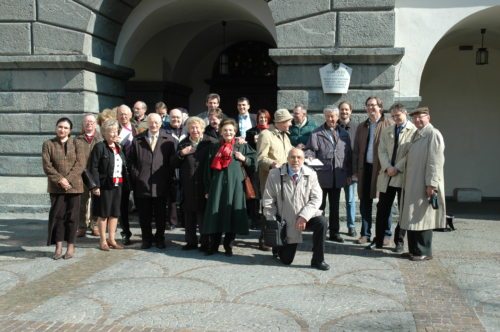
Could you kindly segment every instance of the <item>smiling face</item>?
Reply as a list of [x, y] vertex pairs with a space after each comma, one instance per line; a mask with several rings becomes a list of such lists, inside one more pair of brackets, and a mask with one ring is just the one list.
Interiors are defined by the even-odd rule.
[[182, 113], [180, 110], [176, 109], [172, 109], [170, 112], [169, 119], [170, 117], [170, 126], [173, 128], [180, 128], [182, 124]]
[[371, 122], [375, 122], [379, 120], [382, 114], [382, 108], [378, 105], [377, 100], [378, 99], [372, 98], [367, 100], [365, 107], [366, 110], [368, 115]]
[[154, 135], [158, 133], [161, 127], [161, 119], [159, 115], [155, 113], [149, 115], [147, 121], [148, 125], [148, 129], [150, 133]]
[[218, 108], [219, 106], [219, 100], [216, 98], [210, 98], [212, 99], [208, 99], [206, 103], [207, 110], [214, 110]]
[[95, 133], [96, 127], [96, 121], [95, 117], [91, 115], [88, 115], [84, 117], [82, 125], [83, 125], [83, 129], [86, 134], [92, 135]]
[[260, 125], [264, 125], [264, 126], [268, 124], [268, 120], [266, 115], [262, 113], [258, 116], [258, 124]]
[[190, 124], [188, 129], [189, 135], [191, 139], [196, 141], [202, 137], [203, 133], [203, 129], [200, 124], [201, 123], [195, 122], [194, 122]]
[[348, 122], [352, 113], [351, 107], [346, 103], [342, 103], [339, 107], [340, 116], [340, 120], [343, 122]]
[[117, 126], [110, 126], [112, 127], [108, 127], [103, 133], [103, 135], [105, 139], [108, 144], [109, 145], [113, 144], [117, 139], [117, 138], [119, 135], [119, 131]]
[[406, 113], [398, 109], [396, 109], [391, 112], [391, 116], [397, 126], [403, 125], [406, 121], [407, 117]]
[[237, 103], [237, 108], [240, 115], [244, 115], [248, 114], [250, 107], [248, 101], [244, 100], [242, 101]]
[[339, 118], [339, 116], [337, 112], [330, 111], [328, 112], [324, 112], [324, 116], [326, 125], [330, 128], [335, 128], [336, 125]]
[[130, 109], [129, 108], [122, 105], [123, 106], [118, 107], [117, 112], [117, 119], [122, 126], [126, 126], [127, 127], [129, 126], [132, 115], [132, 113]]
[[221, 129], [221, 134], [225, 142], [231, 142], [235, 136], [235, 132], [236, 133], [234, 125], [230, 124], [225, 124]]
[[301, 149], [295, 148], [293, 148], [289, 153], [287, 159], [289, 166], [294, 172], [298, 172], [300, 170], [304, 163], [304, 153]]
[[417, 129], [421, 129], [428, 125], [430, 122], [430, 115], [425, 113], [419, 113], [421, 114], [416, 114], [412, 116], [412, 121], [417, 128]]

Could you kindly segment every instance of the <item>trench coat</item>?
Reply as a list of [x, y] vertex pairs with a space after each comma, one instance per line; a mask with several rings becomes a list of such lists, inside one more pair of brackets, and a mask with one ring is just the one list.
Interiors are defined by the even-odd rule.
[[315, 129], [312, 133], [306, 147], [306, 157], [314, 157], [320, 160], [324, 165], [312, 168], [316, 170], [321, 188], [328, 189], [333, 188], [334, 183], [336, 188], [341, 188], [347, 185], [347, 178], [352, 177], [352, 154], [350, 138], [348, 132], [337, 125], [335, 130], [336, 134], [332, 139], [329, 128], [325, 124]]
[[400, 188], [402, 187], [406, 161], [406, 154], [411, 142], [411, 140], [416, 130], [414, 124], [407, 120], [405, 127], [401, 129], [398, 139], [398, 146], [396, 154], [394, 167], [396, 167], [399, 171], [397, 175], [390, 177], [386, 171], [391, 166], [391, 161], [394, 147], [395, 135], [395, 125], [390, 126], [383, 129], [380, 138], [378, 149], [378, 156], [380, 163], [380, 169], [377, 181], [377, 191], [380, 192], [385, 193], [389, 185], [392, 187]]
[[[307, 166], [302, 166], [302, 173], [295, 186], [292, 180], [288, 173], [288, 163], [270, 171], [263, 196], [263, 213], [266, 220], [276, 220], [276, 215], [280, 215], [287, 223], [287, 243], [291, 244], [296, 243], [303, 243], [302, 231], [296, 229], [295, 224], [298, 217], [302, 217], [308, 221], [313, 218], [322, 215], [320, 208], [322, 201], [322, 190], [320, 186], [316, 172], [311, 168]], [[281, 176], [283, 176], [283, 199], [281, 196]]]
[[[204, 183], [205, 193], [209, 193], [204, 214], [204, 219], [200, 233], [205, 234], [212, 234], [216, 233], [227, 232], [245, 235], [249, 233], [249, 223], [246, 208], [246, 200], [243, 183], [244, 179], [241, 163], [233, 157], [228, 167], [219, 171], [210, 168], [210, 164], [218, 151], [220, 146], [220, 142], [212, 143], [208, 150], [208, 155], [204, 168]], [[246, 158], [244, 163], [248, 173], [254, 172], [255, 166], [255, 151], [247, 144], [234, 144], [234, 151], [240, 151]]]
[[[407, 230], [416, 231], [428, 230], [446, 227], [446, 217], [444, 177], [444, 150], [445, 146], [442, 134], [429, 123], [427, 126], [420, 130], [416, 131], [413, 137], [407, 154], [404, 181], [403, 185], [400, 223], [400, 227]], [[426, 193], [426, 186], [432, 186], [437, 188], [438, 194], [438, 209], [434, 210], [429, 203]]]
[[[370, 121], [368, 118], [367, 120], [359, 124], [357, 128], [353, 150], [353, 174], [357, 176], [358, 182], [357, 188], [359, 197], [363, 197], [364, 179], [364, 169], [366, 150], [368, 148], [368, 144]], [[370, 187], [370, 196], [372, 199], [377, 197], [377, 179], [380, 168], [380, 163], [378, 157], [378, 148], [380, 136], [382, 129], [391, 125], [393, 120], [386, 119], [383, 113], [377, 124], [375, 132], [373, 151], [374, 151], [372, 173]]]

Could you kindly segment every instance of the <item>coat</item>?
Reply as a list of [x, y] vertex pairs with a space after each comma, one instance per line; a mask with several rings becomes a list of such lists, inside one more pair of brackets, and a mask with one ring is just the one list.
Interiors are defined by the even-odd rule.
[[81, 141], [83, 156], [84, 154], [85, 165], [87, 166], [88, 165], [88, 161], [92, 150], [97, 143], [103, 141], [103, 138], [101, 134], [97, 131], [96, 130], [94, 136], [90, 144], [85, 138], [85, 133], [82, 133], [78, 135], [75, 139], [76, 140]]
[[[364, 179], [364, 170], [366, 151], [368, 147], [370, 120], [369, 119], [358, 125], [356, 133], [353, 151], [353, 175], [356, 175], [358, 180], [358, 196], [363, 197]], [[392, 121], [385, 118], [383, 114], [377, 123], [375, 133], [373, 151], [373, 164], [370, 188], [370, 198], [377, 198], [377, 177], [380, 170], [380, 164], [378, 158], [378, 148], [380, 136], [382, 129], [391, 125]]]
[[173, 180], [173, 169], [170, 165], [170, 158], [175, 152], [174, 143], [170, 137], [160, 129], [154, 152], [152, 151], [148, 140], [148, 135], [149, 129], [134, 138], [131, 149], [129, 160], [130, 183], [135, 195], [139, 197], [167, 197]]
[[[70, 137], [69, 137], [65, 145], [56, 137], [45, 141], [42, 146], [42, 161], [44, 173], [47, 175], [48, 183], [47, 192], [55, 194], [79, 194], [83, 193], [83, 186], [82, 173], [85, 167], [85, 163], [82, 143]], [[62, 178], [66, 178], [73, 187], [66, 192], [58, 183]]]
[[[296, 229], [295, 224], [298, 217], [302, 217], [308, 221], [313, 218], [322, 215], [320, 208], [322, 201], [322, 190], [319, 184], [317, 175], [315, 171], [309, 167], [304, 165], [302, 168], [302, 174], [299, 178], [296, 185], [294, 185], [291, 178], [288, 174], [287, 163], [281, 167], [270, 171], [268, 180], [266, 184], [263, 196], [263, 213], [266, 220], [275, 220], [277, 215], [281, 216], [282, 220], [286, 220], [287, 238], [287, 244], [302, 243], [302, 232]], [[283, 176], [283, 200], [281, 196], [281, 176]]]
[[[218, 151], [220, 146], [219, 142], [211, 144], [208, 150], [208, 158], [206, 158], [204, 180], [205, 193], [208, 193], [208, 197], [203, 222], [200, 233], [205, 234], [211, 234], [225, 232], [229, 232], [244, 235], [249, 234], [249, 223], [246, 208], [246, 200], [243, 183], [244, 180], [241, 162], [233, 158], [228, 167], [222, 170], [215, 170], [210, 168], [210, 164]], [[234, 144], [234, 151], [239, 151], [246, 157], [245, 166], [250, 173], [255, 170], [255, 151], [247, 144]]]
[[[444, 152], [445, 144], [441, 133], [430, 124], [415, 132], [407, 154], [400, 215], [400, 228], [408, 230], [417, 231], [428, 230], [446, 227], [446, 213], [445, 198], [444, 175]], [[428, 201], [426, 193], [426, 186], [432, 186], [437, 188], [438, 194], [438, 209], [434, 210]]]
[[317, 127], [316, 123], [312, 119], [311, 117], [307, 117], [306, 122], [302, 127], [297, 126], [293, 121], [290, 130], [290, 139], [291, 143], [295, 148], [299, 144], [306, 145], [310, 138], [311, 134]]
[[[395, 160], [395, 164], [391, 166], [391, 162], [395, 140], [395, 125], [390, 126], [383, 129], [380, 138], [378, 149], [378, 156], [381, 168], [378, 175], [377, 184], [377, 191], [385, 193], [389, 185], [392, 187], [401, 188], [403, 183], [403, 177], [406, 160], [406, 153], [410, 145], [411, 140], [417, 128], [408, 120], [405, 127], [401, 129], [398, 139], [398, 145]], [[392, 166], [396, 167], [399, 171], [397, 175], [390, 177], [385, 170]]]
[[205, 192], [202, 188], [204, 188], [204, 184], [203, 180], [205, 160], [208, 158], [208, 149], [212, 143], [216, 142], [214, 138], [204, 135], [202, 140], [198, 145], [194, 153], [184, 156], [180, 156], [179, 151], [192, 144], [188, 137], [181, 140], [177, 148], [177, 152], [172, 158], [172, 165], [177, 168], [179, 168], [180, 182], [182, 189], [182, 197], [181, 204], [184, 210], [184, 211], [197, 212], [203, 212], [204, 210], [206, 200], [204, 196]]
[[[91, 153], [88, 164], [88, 168], [92, 175], [92, 177], [98, 188], [107, 189], [111, 189], [114, 187], [113, 178], [113, 174], [115, 162], [114, 153], [108, 145], [106, 141], [101, 141], [95, 145]], [[122, 162], [122, 178], [125, 179], [124, 183], [127, 183], [127, 175], [126, 158], [122, 147], [119, 152]]]
[[262, 131], [259, 135], [257, 145], [257, 158], [259, 177], [261, 192], [264, 192], [265, 185], [272, 163], [275, 162], [282, 164], [286, 163], [288, 153], [293, 147], [287, 134], [283, 134], [272, 125], [267, 129]]
[[316, 170], [321, 188], [330, 189], [335, 185], [335, 188], [341, 188], [347, 185], [347, 179], [352, 176], [352, 154], [350, 138], [348, 132], [343, 129], [339, 126], [336, 126], [334, 138], [332, 140], [329, 128], [324, 124], [313, 131], [306, 146], [306, 157], [314, 157], [320, 160], [324, 166], [312, 167]]

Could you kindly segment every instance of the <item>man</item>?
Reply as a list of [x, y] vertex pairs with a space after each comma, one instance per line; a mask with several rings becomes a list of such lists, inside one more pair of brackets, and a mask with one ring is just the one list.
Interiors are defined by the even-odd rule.
[[[207, 110], [206, 112], [202, 112], [195, 116], [202, 118], [205, 121], [206, 125], [209, 125], [209, 121], [208, 116], [210, 111], [215, 111], [213, 110], [219, 109], [220, 101], [220, 96], [215, 93], [211, 93], [207, 95], [206, 100], [206, 104]], [[223, 119], [227, 117], [223, 114], [222, 113]]]
[[219, 131], [219, 125], [223, 118], [223, 114], [221, 109], [220, 108], [216, 108], [216, 109], [208, 111], [208, 120], [209, 124], [205, 127], [205, 129], [204, 133], [210, 137], [211, 137], [217, 140], [221, 138]]
[[162, 128], [164, 128], [168, 125], [169, 121], [168, 109], [166, 104], [164, 102], [160, 101], [155, 104], [155, 112], [160, 115], [160, 116], [162, 120]]
[[256, 115], [249, 113], [250, 108], [249, 99], [245, 97], [240, 97], [242, 98], [238, 98], [237, 103], [238, 115], [234, 118], [238, 126], [238, 132], [237, 136], [245, 138], [246, 136], [246, 131], [252, 128], [257, 125]]
[[317, 127], [315, 122], [307, 116], [307, 110], [305, 106], [301, 104], [295, 106], [293, 113], [293, 121], [292, 125], [290, 129], [290, 140], [292, 145], [299, 148], [304, 149], [310, 137], [313, 130]]
[[308, 157], [314, 157], [318, 159], [322, 162], [322, 166], [314, 167], [317, 173], [320, 186], [323, 192], [322, 201], [320, 208], [323, 212], [326, 205], [327, 195], [329, 203], [329, 240], [336, 242], [343, 243], [344, 241], [340, 235], [339, 214], [339, 209], [340, 193], [341, 189], [351, 182], [352, 170], [352, 155], [350, 138], [348, 133], [337, 124], [339, 117], [339, 109], [329, 106], [324, 109], [324, 113], [325, 123], [312, 132], [306, 147], [306, 153]]
[[[383, 129], [380, 136], [380, 140], [378, 148], [378, 155], [381, 168], [377, 180], [377, 190], [379, 193], [379, 201], [377, 205], [376, 224], [376, 236], [374, 242], [367, 248], [382, 248], [384, 245], [384, 238], [388, 236], [387, 231], [391, 229], [390, 216], [394, 200], [397, 194], [398, 206], [400, 206], [401, 187], [404, 176], [404, 169], [406, 158], [406, 152], [410, 144], [411, 139], [416, 129], [414, 125], [407, 120], [407, 112], [404, 106], [399, 103], [395, 103], [390, 109], [391, 116], [395, 124]], [[394, 240], [396, 245], [395, 251], [401, 253], [403, 250], [405, 231], [400, 229], [399, 222], [395, 229]]]
[[[272, 125], [267, 129], [262, 131], [259, 135], [257, 143], [257, 158], [260, 187], [260, 192], [263, 193], [268, 175], [270, 170], [276, 168], [280, 168], [282, 164], [286, 163], [288, 153], [292, 148], [288, 135], [288, 131], [291, 125], [291, 121], [293, 118], [287, 109], [278, 109], [274, 115], [274, 125]], [[262, 231], [259, 240], [259, 249], [266, 251], [272, 249], [264, 245]]]
[[[137, 133], [136, 129], [131, 125], [132, 111], [128, 106], [123, 104], [117, 108], [117, 117], [120, 127], [120, 131], [119, 135], [120, 143], [123, 148], [127, 161], [130, 157], [133, 138]], [[130, 185], [130, 178], [122, 187], [122, 191], [120, 211], [120, 220], [122, 243], [125, 245], [130, 245], [132, 235], [129, 222], [129, 208], [131, 188]]]
[[130, 173], [131, 181], [138, 212], [142, 235], [142, 249], [149, 249], [152, 245], [153, 239], [152, 228], [153, 216], [156, 227], [156, 233], [154, 237], [157, 248], [161, 249], [165, 248], [165, 228], [166, 210], [165, 208], [170, 188], [172, 176], [172, 170], [169, 164], [170, 157], [175, 153], [174, 144], [170, 137], [161, 130], [161, 119], [158, 114], [152, 113], [147, 116], [148, 129], [134, 138], [129, 162], [130, 166]]
[[315, 171], [304, 165], [304, 152], [298, 148], [292, 148], [288, 154], [287, 163], [270, 171], [263, 197], [264, 217], [268, 220], [275, 220], [278, 214], [286, 223], [286, 244], [276, 250], [277, 255], [284, 264], [289, 265], [293, 262], [298, 244], [302, 242], [302, 231], [307, 229], [313, 231], [313, 254], [310, 267], [325, 271], [331, 267], [324, 261], [324, 249], [327, 223], [319, 208], [321, 204], [321, 188]]
[[365, 102], [366, 111], [368, 115], [368, 119], [359, 125], [356, 132], [353, 155], [353, 178], [358, 181], [358, 194], [360, 201], [360, 212], [362, 220], [361, 236], [356, 242], [360, 244], [369, 243], [371, 238], [372, 212], [373, 199], [376, 198], [376, 182], [380, 167], [377, 153], [381, 130], [392, 123], [383, 116], [383, 104], [380, 98], [373, 96], [369, 96]]
[[[432, 259], [432, 239], [433, 229], [446, 227], [444, 175], [444, 150], [445, 146], [443, 138], [439, 130], [435, 129], [430, 122], [430, 109], [422, 106], [411, 113], [412, 118], [417, 130], [412, 139], [407, 154], [403, 187], [401, 217], [401, 228], [407, 230], [409, 253], [402, 254], [414, 261], [423, 261]], [[437, 206], [429, 204], [434, 196]]]
[[[95, 144], [103, 140], [101, 134], [96, 130], [97, 126], [96, 116], [92, 114], [86, 114], [83, 119], [82, 124], [82, 133], [75, 138], [81, 142], [84, 165], [87, 165], [90, 154]], [[91, 198], [89, 190], [85, 185], [80, 200], [80, 213], [79, 226], [77, 232], [77, 237], [85, 237], [87, 228], [92, 226], [92, 235], [97, 236], [99, 235], [98, 229], [94, 219], [91, 215], [90, 209]]]
[[146, 102], [141, 101], [137, 101], [134, 105], [133, 107], [134, 117], [132, 121], [133, 126], [134, 126], [138, 133], [140, 133], [146, 130], [147, 130], [148, 126], [146, 118], [147, 106]]
[[[357, 184], [355, 181], [351, 181], [351, 183], [343, 187], [345, 197], [346, 215], [347, 220], [348, 236], [352, 237], [356, 237], [357, 235], [355, 224], [356, 210], [356, 196]], [[348, 101], [341, 101], [338, 106], [339, 110], [340, 117], [338, 121], [339, 126], [347, 131], [349, 135], [351, 143], [351, 151], [354, 145], [355, 135], [358, 125], [352, 121], [351, 122], [352, 106]]]
[[[182, 125], [183, 123], [183, 114], [180, 109], [175, 108], [171, 110], [169, 115], [170, 121], [164, 128], [165, 133], [170, 137], [174, 144], [175, 151], [177, 151], [177, 147], [180, 141], [184, 139], [187, 135]], [[173, 175], [174, 176], [171, 188], [171, 191], [168, 198], [169, 223], [168, 227], [174, 230], [177, 225], [178, 227], [177, 202], [178, 191], [181, 188], [178, 188], [179, 180], [179, 173], [178, 169], [175, 169]]]

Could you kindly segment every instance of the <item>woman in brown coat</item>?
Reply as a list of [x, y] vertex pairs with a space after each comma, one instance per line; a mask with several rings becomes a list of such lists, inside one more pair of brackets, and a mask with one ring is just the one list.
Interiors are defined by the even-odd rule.
[[[43, 169], [48, 178], [48, 193], [50, 194], [51, 204], [49, 215], [49, 219], [48, 238], [47, 245], [56, 244], [56, 247], [53, 259], [57, 260], [61, 258], [68, 259], [73, 257], [75, 248], [74, 246], [79, 220], [80, 198], [83, 188], [83, 183], [81, 175], [84, 168], [84, 164], [81, 143], [70, 137], [70, 133], [72, 128], [72, 123], [70, 119], [63, 117], [58, 120], [56, 124], [56, 137], [43, 142], [42, 153]], [[67, 241], [67, 250], [63, 257], [62, 250], [62, 242]]]

